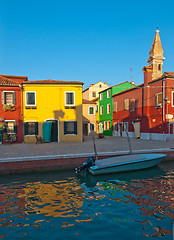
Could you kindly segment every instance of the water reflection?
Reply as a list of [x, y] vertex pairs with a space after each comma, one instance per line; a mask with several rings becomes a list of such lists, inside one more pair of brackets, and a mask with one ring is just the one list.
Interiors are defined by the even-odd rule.
[[65, 218], [79, 216], [80, 212], [81, 212], [80, 208], [83, 204], [83, 199], [82, 194], [84, 191], [84, 189], [80, 187], [77, 183], [77, 179], [73, 178], [66, 181], [56, 181], [49, 183], [44, 183], [38, 182], [30, 184], [29, 183], [27, 184], [25, 190], [24, 188], [25, 194], [25, 198], [27, 205], [27, 209], [26, 213], [29, 214], [38, 213], [44, 214], [45, 216], [60, 217], [67, 217]]
[[[101, 176], [94, 176], [87, 174], [78, 176], [71, 172], [34, 174], [25, 175], [14, 175], [5, 180], [4, 178], [0, 177], [0, 226], [3, 231], [0, 238], [9, 234], [9, 230], [4, 229], [8, 227], [25, 227], [27, 230], [31, 225], [33, 228], [33, 235], [35, 231], [34, 228], [46, 226], [51, 222], [52, 225], [59, 225], [60, 229], [71, 228], [83, 224], [84, 231], [87, 231], [89, 224], [93, 223], [96, 228], [99, 227], [104, 235], [106, 226], [113, 226], [114, 231], [122, 231], [127, 225], [129, 229], [136, 224], [140, 226], [137, 231], [141, 236], [152, 237], [158, 237], [172, 235], [172, 221], [174, 218], [174, 168], [162, 170], [161, 168], [156, 167], [147, 170], [134, 172]], [[22, 233], [24, 237], [31, 232], [31, 229]], [[128, 233], [127, 238], [131, 239]]]

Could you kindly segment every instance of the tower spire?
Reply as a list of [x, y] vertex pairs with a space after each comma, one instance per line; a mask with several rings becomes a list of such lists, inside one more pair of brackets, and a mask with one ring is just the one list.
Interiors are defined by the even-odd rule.
[[163, 50], [159, 34], [159, 32], [158, 28], [157, 28], [155, 36], [149, 53], [149, 57], [147, 61], [149, 63], [149, 67], [152, 67], [153, 71], [152, 72], [152, 80], [156, 79], [162, 76], [162, 70], [163, 62], [165, 58], [163, 56]]

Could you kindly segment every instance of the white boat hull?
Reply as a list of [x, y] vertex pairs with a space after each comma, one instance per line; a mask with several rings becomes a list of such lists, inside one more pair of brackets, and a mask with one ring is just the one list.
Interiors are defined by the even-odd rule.
[[94, 175], [111, 173], [129, 171], [138, 170], [148, 168], [154, 166], [158, 164], [164, 159], [166, 155], [164, 154], [160, 154], [156, 153], [158, 154], [141, 154], [131, 155], [119, 156], [105, 159], [99, 160], [98, 159], [95, 163], [95, 166], [93, 166], [89, 168], [89, 172]]

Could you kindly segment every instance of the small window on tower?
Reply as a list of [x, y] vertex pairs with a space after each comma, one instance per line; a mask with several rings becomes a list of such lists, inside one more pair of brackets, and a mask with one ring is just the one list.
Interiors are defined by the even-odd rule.
[[161, 68], [161, 64], [158, 65], [158, 69], [160, 72]]

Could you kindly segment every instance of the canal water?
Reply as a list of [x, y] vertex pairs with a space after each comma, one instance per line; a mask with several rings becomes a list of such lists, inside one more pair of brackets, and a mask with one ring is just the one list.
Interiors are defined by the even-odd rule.
[[72, 171], [23, 174], [18, 174], [3, 176], [0, 177], [0, 239], [9, 240], [18, 240], [23, 239], [32, 240], [47, 239], [51, 240], [66, 239], [75, 239], [86, 240], [101, 239], [131, 240], [158, 239], [169, 240], [173, 239], [174, 199], [174, 162], [162, 164], [160, 167], [155, 167], [147, 170], [101, 176], [96, 177], [88, 174], [81, 175], [77, 175]]

